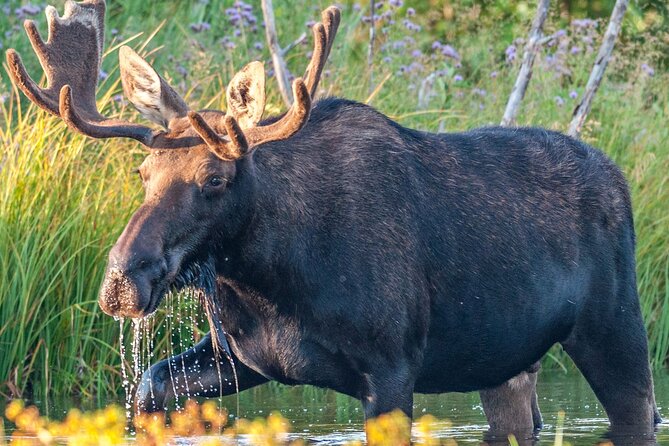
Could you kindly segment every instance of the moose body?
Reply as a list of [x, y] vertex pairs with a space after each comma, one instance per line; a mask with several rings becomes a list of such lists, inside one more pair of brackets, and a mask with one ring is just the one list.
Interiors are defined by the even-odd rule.
[[[541, 129], [486, 128], [458, 134], [433, 134], [407, 129], [365, 105], [341, 99], [312, 100], [339, 23], [339, 10], [328, 7], [314, 28], [314, 52], [304, 77], [293, 81], [293, 105], [283, 116], [263, 121], [265, 77], [261, 62], [251, 62], [233, 77], [226, 94], [228, 111], [192, 111], [159, 74], [129, 46], [120, 48], [120, 71], [125, 95], [145, 117], [165, 127], [161, 130], [100, 115], [95, 99], [104, 32], [104, 0], [67, 1], [63, 18], [51, 7], [46, 8], [50, 37], [44, 42], [32, 20], [24, 25], [45, 72], [48, 86], [41, 88], [29, 77], [16, 51], [7, 50], [7, 63], [14, 82], [35, 104], [64, 120], [74, 130], [95, 138], [132, 137], [151, 151], [139, 168], [146, 196], [111, 251], [98, 303], [107, 314], [139, 318], [154, 312], [167, 292], [191, 286], [200, 290], [212, 331], [198, 345], [145, 371], [134, 401], [138, 410], [158, 410], [180, 395], [216, 396], [242, 390], [269, 380], [326, 387], [360, 398], [367, 418], [398, 408], [411, 416], [413, 392], [479, 391], [491, 428], [520, 433], [541, 425], [535, 390], [536, 364], [552, 345], [560, 342], [588, 380], [614, 426], [650, 433], [659, 419], [654, 400], [645, 332], [636, 289], [633, 224], [629, 193], [623, 175], [603, 153], [567, 136]], [[219, 343], [226, 347], [230, 362], [217, 353]]]
[[[226, 193], [244, 198], [234, 207], [235, 225], [223, 212], [192, 262], [212, 262], [217, 279], [217, 310], [235, 356], [241, 389], [270, 380], [327, 387], [361, 399], [368, 417], [399, 407], [411, 415], [412, 393], [462, 392], [495, 387], [530, 368], [558, 341], [572, 356], [615, 421], [622, 424], [652, 423], [654, 404], [644, 328], [636, 292], [632, 212], [626, 182], [617, 167], [602, 152], [565, 135], [541, 129], [486, 128], [458, 134], [432, 134], [403, 128], [367, 106], [340, 99], [317, 101], [307, 125], [288, 142], [270, 143], [237, 161], [235, 177]], [[182, 371], [213, 358], [209, 337], [200, 345], [176, 358], [159, 363], [146, 372], [137, 399], [143, 410], [160, 409], [173, 394], [170, 375], [180, 389]], [[191, 392], [212, 396], [235, 391], [229, 366], [224, 360], [226, 384], [221, 390], [213, 366], [189, 379]], [[169, 153], [157, 156], [151, 163], [170, 163]]]

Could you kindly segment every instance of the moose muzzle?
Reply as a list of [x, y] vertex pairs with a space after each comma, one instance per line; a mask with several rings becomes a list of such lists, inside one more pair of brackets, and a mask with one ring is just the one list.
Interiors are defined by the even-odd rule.
[[155, 226], [150, 223], [151, 218], [146, 218], [150, 214], [145, 207], [138, 209], [114, 247], [110, 251], [106, 273], [99, 295], [99, 305], [104, 312], [113, 316], [138, 318], [148, 315], [156, 309], [167, 289], [167, 277], [168, 267], [166, 258], [163, 254], [162, 243], [155, 236]]

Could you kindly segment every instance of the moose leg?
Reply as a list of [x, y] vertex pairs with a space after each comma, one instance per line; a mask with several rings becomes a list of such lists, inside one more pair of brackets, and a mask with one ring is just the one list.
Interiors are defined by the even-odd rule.
[[480, 394], [482, 405], [490, 427], [490, 433], [493, 437], [500, 436], [505, 438], [509, 433], [513, 433], [517, 438], [530, 438], [534, 431], [542, 427], [542, 420], [538, 405], [538, 400], [536, 390], [537, 373], [539, 369], [538, 362], [533, 368], [520, 374], [499, 386], [494, 388], [481, 390]]
[[408, 371], [389, 370], [391, 369], [364, 375], [364, 388], [361, 399], [364, 411], [365, 419], [367, 420], [392, 411], [396, 409], [400, 409], [410, 418], [412, 417], [413, 401], [414, 379]]
[[[620, 297], [612, 299], [605, 295], [591, 300], [573, 330], [570, 336], [562, 345], [586, 378], [607, 413], [614, 433], [652, 434], [654, 424], [658, 417], [654, 396], [652, 378], [648, 361], [647, 337], [636, 293], [630, 290], [629, 298]], [[616, 304], [609, 302], [617, 300]]]
[[[166, 408], [167, 404], [174, 399], [183, 396], [193, 397], [197, 396], [210, 397], [233, 394], [236, 392], [233, 372], [229, 361], [224, 357], [219, 360], [215, 359], [210, 333], [207, 334], [198, 344], [180, 354], [156, 363], [143, 373], [135, 395], [135, 413], [160, 411]], [[239, 391], [267, 382], [266, 378], [249, 368], [233, 357], [238, 381]]]

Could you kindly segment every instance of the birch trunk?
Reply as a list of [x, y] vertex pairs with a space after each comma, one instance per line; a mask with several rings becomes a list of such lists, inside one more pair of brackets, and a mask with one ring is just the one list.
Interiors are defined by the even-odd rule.
[[278, 42], [272, 0], [262, 0], [261, 4], [265, 25], [265, 31], [267, 43], [270, 51], [276, 79], [278, 83], [281, 96], [289, 108], [293, 102], [292, 91], [289, 80], [288, 70], [283, 56], [283, 52]]
[[613, 10], [609, 24], [588, 81], [581, 101], [574, 110], [572, 119], [567, 134], [573, 137], [579, 137], [581, 129], [585, 121], [590, 110], [592, 101], [603, 77], [606, 68], [611, 56], [614, 45], [621, 28], [623, 18], [630, 0], [617, 0]]
[[370, 26], [368, 54], [368, 59], [367, 63], [368, 67], [369, 89], [370, 94], [374, 90], [373, 73], [373, 59], [374, 55], [375, 33], [375, 0], [370, 0]]
[[532, 74], [532, 69], [536, 53], [538, 49], [542, 35], [543, 26], [549, 10], [550, 0], [539, 0], [535, 17], [533, 22], [528, 41], [525, 47], [521, 68], [506, 106], [501, 125], [506, 126], [515, 124], [520, 104], [524, 96]]

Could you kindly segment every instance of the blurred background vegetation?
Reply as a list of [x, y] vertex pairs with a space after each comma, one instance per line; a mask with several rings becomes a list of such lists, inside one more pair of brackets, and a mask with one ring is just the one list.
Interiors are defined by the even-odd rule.
[[[4, 68], [0, 73], [0, 394], [18, 396], [75, 395], [105, 399], [123, 389], [119, 350], [119, 323], [101, 313], [95, 302], [109, 249], [142, 199], [141, 183], [132, 172], [145, 154], [136, 142], [117, 140], [95, 141], [69, 132], [63, 123], [32, 106], [11, 84]], [[343, 21], [318, 93], [367, 102], [403, 125], [430, 131], [455, 131], [499, 123], [519, 67], [523, 48], [536, 3], [505, 0], [483, 1], [377, 0], [377, 42], [371, 67], [367, 62], [370, 20], [368, 2], [341, 2]], [[669, 357], [669, 76], [669, 19], [666, 0], [631, 1], [622, 34], [582, 135], [583, 139], [607, 152], [625, 171], [632, 191], [637, 233], [638, 280], [644, 316], [649, 333], [653, 367], [665, 368]], [[263, 60], [272, 76], [259, 3], [230, 0], [166, 1], [108, 0], [106, 55], [100, 75], [98, 103], [105, 114], [141, 121], [123, 97], [118, 76], [116, 49], [124, 42], [142, 53], [194, 108], [224, 108], [225, 86], [235, 71], [251, 60]], [[581, 96], [614, 1], [554, 1], [544, 32], [550, 37], [537, 58], [535, 71], [519, 115], [519, 123], [564, 131]], [[177, 319], [185, 300], [173, 299], [174, 313], [164, 305], [153, 318], [141, 344], [144, 365], [191, 344], [202, 332], [189, 326], [190, 318]], [[23, 19], [34, 19], [45, 35], [44, 4], [12, 0], [0, 2], [0, 47], [17, 49], [36, 80], [42, 72], [22, 28]], [[332, 1], [275, 1], [277, 26], [282, 47], [297, 39]], [[291, 72], [300, 76], [306, 66], [311, 48], [310, 36], [286, 55]], [[267, 116], [285, 109], [274, 82], [269, 81]], [[544, 367], [571, 368], [570, 362], [557, 347], [548, 354]], [[131, 324], [125, 323], [126, 344], [131, 337]], [[64, 1], [51, 1], [61, 12]]]

